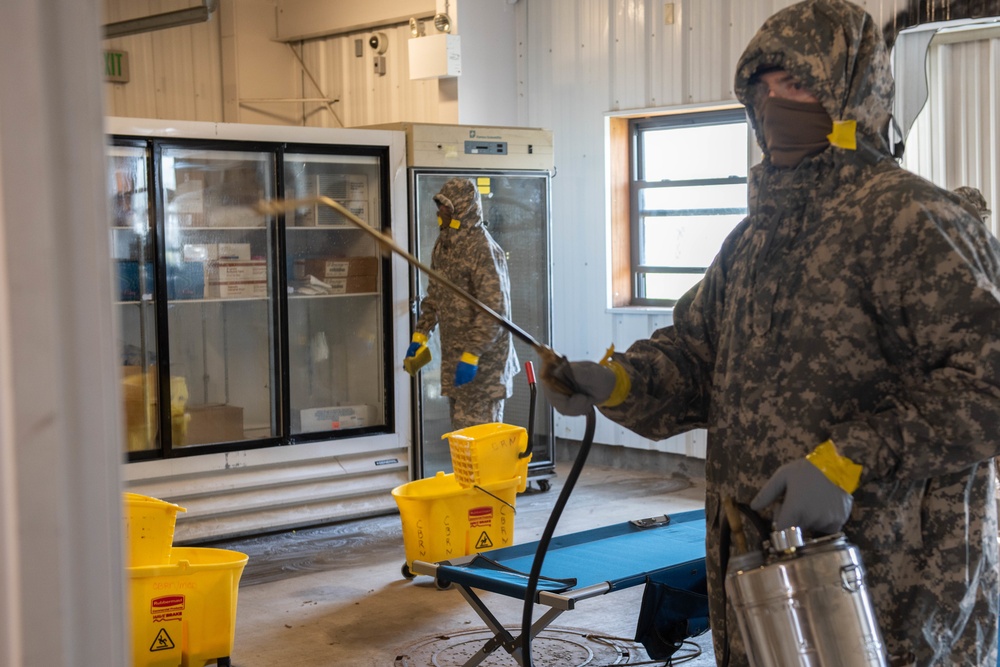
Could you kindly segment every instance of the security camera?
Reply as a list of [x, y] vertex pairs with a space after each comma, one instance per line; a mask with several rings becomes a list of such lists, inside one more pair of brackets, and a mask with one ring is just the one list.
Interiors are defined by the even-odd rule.
[[388, 41], [385, 33], [379, 32], [378, 33], [374, 33], [369, 37], [368, 42], [369, 46], [378, 54], [384, 54], [388, 46]]

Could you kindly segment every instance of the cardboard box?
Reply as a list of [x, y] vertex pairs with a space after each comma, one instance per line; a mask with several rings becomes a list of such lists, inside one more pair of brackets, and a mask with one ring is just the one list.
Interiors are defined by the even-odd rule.
[[369, 413], [370, 409], [368, 405], [349, 405], [304, 409], [300, 410], [301, 432], [312, 432], [360, 428], [368, 425], [370, 421]]
[[179, 444], [183, 446], [238, 441], [244, 439], [243, 418], [243, 408], [226, 404], [207, 404], [203, 405], [187, 405], [187, 412], [189, 419], [187, 425], [187, 436], [185, 442]]
[[329, 278], [324, 281], [332, 287], [331, 294], [346, 294], [369, 293], [377, 292], [377, 277], [373, 275], [361, 276], [341, 278]]
[[204, 264], [204, 279], [206, 283], [238, 283], [267, 281], [267, 260], [230, 261], [221, 260]]
[[266, 298], [268, 295], [268, 285], [266, 281], [249, 281], [247, 282], [211, 282], [206, 285], [206, 297], [213, 298]]
[[375, 276], [378, 272], [378, 258], [373, 256], [364, 257], [338, 258], [303, 259], [304, 269], [303, 275], [312, 275], [321, 280], [332, 278], [340, 278], [360, 276]]

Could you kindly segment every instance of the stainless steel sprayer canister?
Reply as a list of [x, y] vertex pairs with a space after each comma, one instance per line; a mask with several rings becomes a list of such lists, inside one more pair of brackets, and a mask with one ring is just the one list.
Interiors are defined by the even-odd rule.
[[772, 533], [764, 551], [755, 551], [733, 556], [729, 562], [726, 587], [752, 667], [852, 667], [887, 666], [886, 653], [865, 582], [865, 574], [859, 550], [840, 534], [805, 541], [798, 527]]

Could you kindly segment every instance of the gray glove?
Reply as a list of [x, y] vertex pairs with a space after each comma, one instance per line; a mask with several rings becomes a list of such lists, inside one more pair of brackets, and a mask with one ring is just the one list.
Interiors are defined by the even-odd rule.
[[552, 367], [543, 369], [542, 380], [543, 392], [552, 406], [563, 415], [578, 416], [587, 414], [595, 405], [599, 405], [607, 401], [615, 387], [616, 377], [614, 371], [597, 363], [589, 361], [570, 362], [563, 360]]
[[779, 468], [752, 501], [750, 505], [753, 510], [760, 511], [783, 496], [780, 506], [774, 516], [775, 529], [780, 530], [793, 526], [821, 535], [827, 535], [839, 532], [849, 517], [853, 501], [853, 497], [831, 481], [816, 465], [804, 458], [785, 464]]

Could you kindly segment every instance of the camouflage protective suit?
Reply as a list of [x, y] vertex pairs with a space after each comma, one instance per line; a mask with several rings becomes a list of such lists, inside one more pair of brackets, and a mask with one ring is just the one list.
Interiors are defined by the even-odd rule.
[[[748, 664], [734, 615], [725, 602], [720, 543], [723, 497], [748, 504], [780, 465], [802, 458], [827, 439], [864, 470], [844, 534], [861, 549], [874, 606], [893, 664], [994, 666], [997, 660], [998, 550], [993, 458], [1000, 449], [1000, 246], [956, 196], [900, 168], [889, 156], [885, 139], [893, 93], [888, 58], [877, 26], [859, 7], [839, 0], [808, 0], [774, 14], [751, 41], [738, 64], [734, 90], [745, 105], [766, 159], [751, 171], [748, 216], [730, 235], [702, 281], [680, 299], [674, 311], [674, 323], [614, 357], [630, 374], [631, 392], [623, 403], [602, 413], [648, 438], [665, 438], [696, 427], [708, 428], [706, 471], [707, 554], [712, 628], [719, 662], [730, 644], [732, 666]], [[776, 169], [767, 154], [758, 111], [766, 89], [752, 77], [761, 69], [775, 66], [788, 70], [816, 97], [833, 120], [856, 120], [857, 151], [831, 146], [794, 168]]]
[[973, 208], [984, 224], [988, 224], [988, 219], [991, 214], [990, 210], [983, 194], [979, 189], [971, 186], [960, 186], [953, 189], [953, 192], [958, 195], [969, 205]]
[[[464, 404], [504, 400], [512, 394], [514, 377], [520, 369], [511, 334], [492, 319], [432, 280], [421, 304], [421, 313], [414, 331], [429, 336], [436, 326], [440, 326], [441, 370], [441, 393]], [[445, 183], [435, 200], [442, 198], [451, 204], [457, 229], [447, 224], [441, 226], [432, 254], [432, 267], [497, 313], [510, 319], [510, 282], [505, 254], [484, 226], [481, 197], [474, 182], [467, 178], [453, 178]], [[454, 386], [456, 367], [464, 352], [479, 356], [478, 369], [473, 381], [458, 387]], [[454, 429], [473, 424], [453, 424]]]

